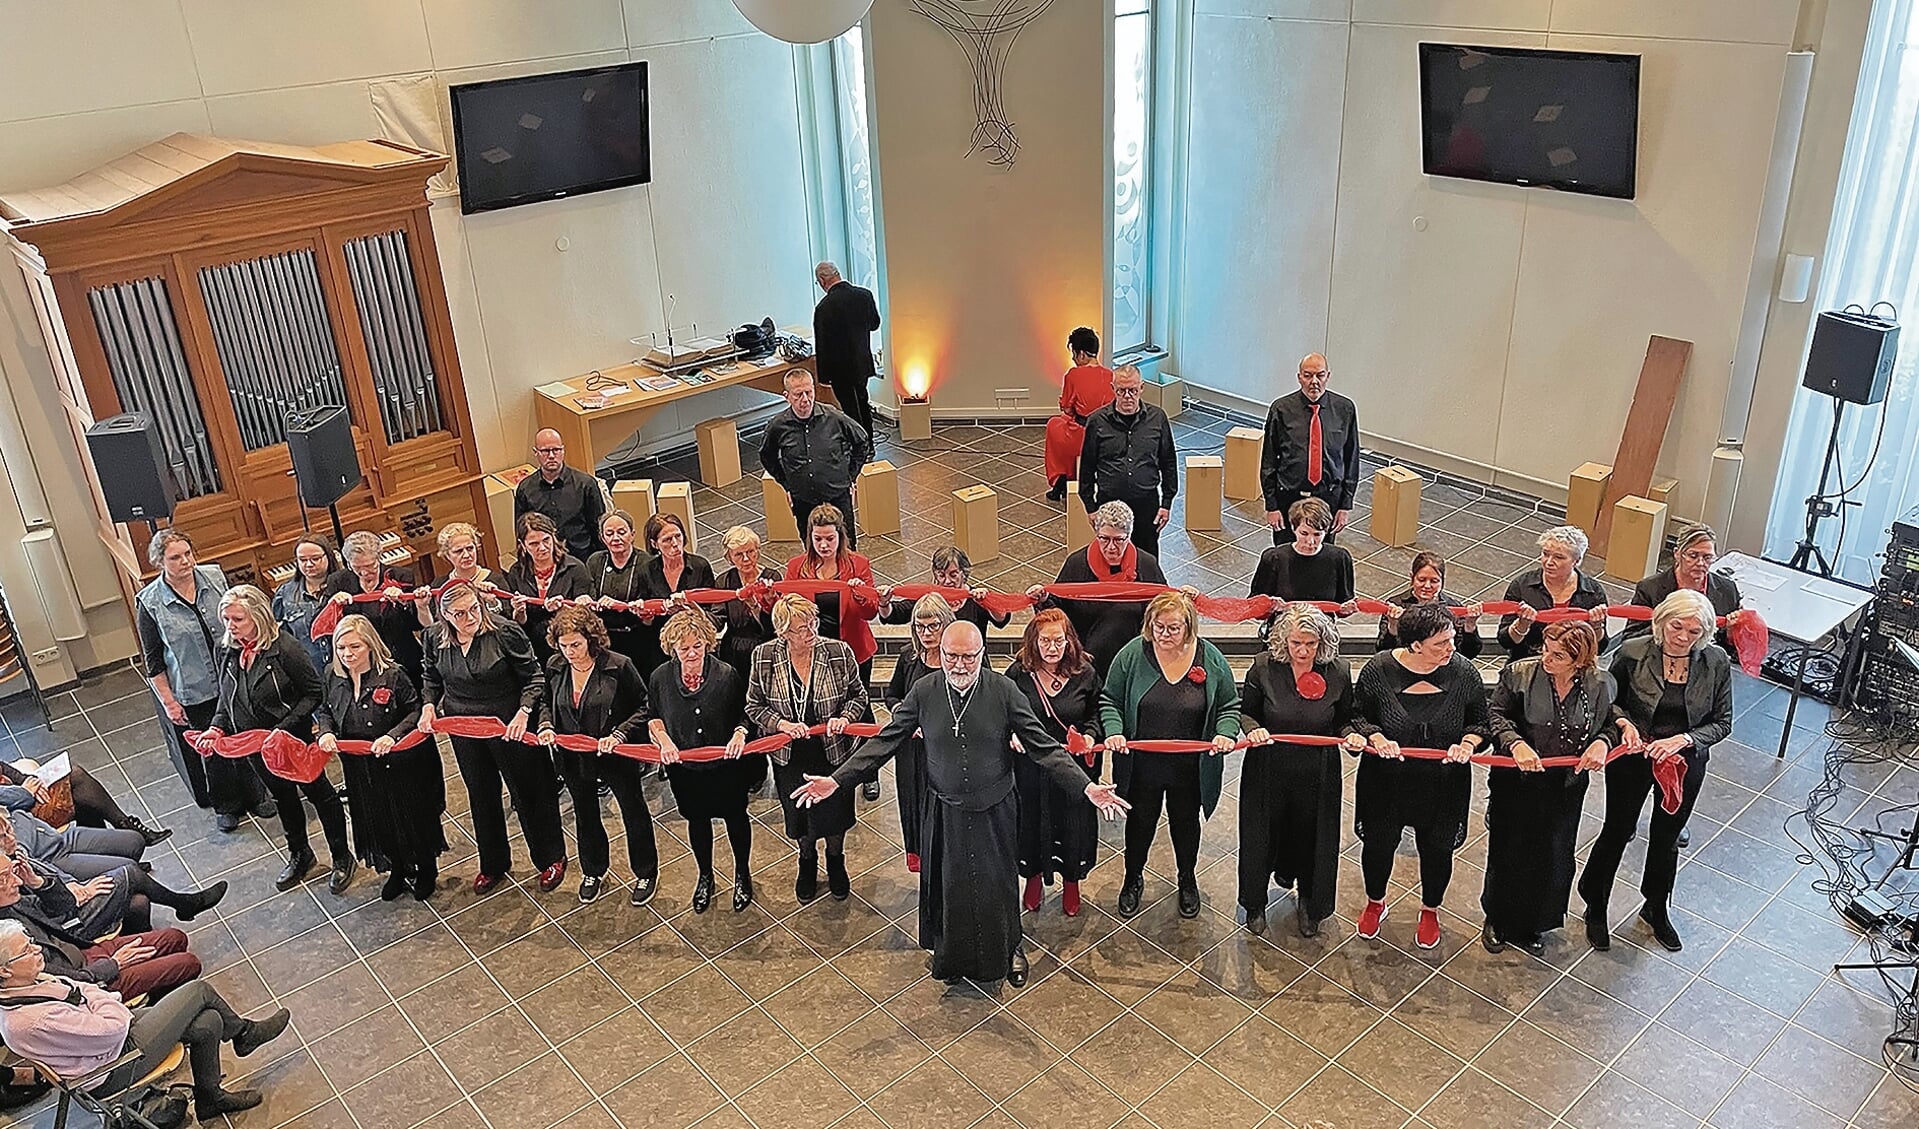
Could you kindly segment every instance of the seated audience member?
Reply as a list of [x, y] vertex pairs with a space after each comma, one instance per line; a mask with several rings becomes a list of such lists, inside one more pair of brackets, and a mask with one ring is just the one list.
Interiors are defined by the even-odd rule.
[[[71, 764], [66, 780], [70, 787], [74, 822], [82, 826], [96, 828], [109, 827], [140, 834], [150, 847], [172, 837], [172, 829], [148, 827], [141, 819], [126, 812], [105, 788], [81, 765]], [[0, 806], [13, 807], [21, 798], [5, 791], [7, 785], [27, 790], [35, 802], [29, 809], [47, 801], [51, 789], [40, 779], [41, 766], [32, 760], [23, 759], [12, 763], [0, 762], [0, 794], [13, 798], [0, 800]]]
[[1314, 496], [1293, 502], [1286, 519], [1294, 540], [1264, 550], [1251, 582], [1250, 595], [1268, 595], [1280, 600], [1304, 602], [1324, 601], [1341, 604], [1339, 615], [1351, 614], [1355, 609], [1355, 570], [1351, 554], [1344, 548], [1327, 543], [1327, 537], [1334, 527], [1334, 513], [1327, 504]]
[[58, 866], [62, 870], [81, 879], [90, 879], [141, 859], [147, 846], [147, 838], [139, 832], [114, 828], [87, 828], [75, 822], [58, 831], [32, 813], [32, 798], [27, 788], [0, 786], [0, 807], [5, 807], [14, 833], [31, 858]]
[[188, 937], [178, 928], [123, 934], [99, 942], [74, 931], [68, 924], [73, 914], [73, 898], [61, 883], [50, 884], [43, 892], [49, 899], [45, 902], [23, 889], [17, 865], [0, 866], [0, 920], [14, 921], [43, 949], [54, 973], [98, 984], [130, 997], [147, 993], [157, 997], [200, 976], [201, 960], [188, 951]]
[[59, 909], [69, 900], [76, 904], [59, 919], [73, 922], [76, 933], [94, 940], [124, 931], [137, 933], [151, 930], [151, 905], [156, 902], [174, 909], [180, 921], [192, 921], [197, 915], [216, 906], [228, 890], [228, 883], [220, 880], [202, 892], [178, 893], [162, 884], [138, 864], [129, 864], [83, 883], [53, 865], [32, 860], [20, 846], [10, 824], [0, 820], [0, 865], [11, 859], [24, 892], [35, 895], [42, 904]]
[[0, 1035], [11, 1050], [69, 1080], [83, 1077], [134, 1050], [141, 1057], [107, 1077], [102, 1089], [119, 1089], [155, 1070], [182, 1041], [187, 1045], [194, 1083], [196, 1118], [203, 1123], [260, 1105], [264, 1097], [256, 1090], [226, 1090], [221, 1087], [220, 1043], [231, 1043], [237, 1056], [247, 1057], [285, 1031], [291, 1016], [284, 1007], [259, 1020], [241, 1018], [209, 983], [195, 982], [150, 1005], [129, 1009], [118, 994], [51, 971], [40, 947], [17, 922], [0, 921]]
[[1477, 659], [1483, 643], [1478, 631], [1479, 603], [1469, 601], [1444, 589], [1447, 561], [1431, 551], [1420, 551], [1411, 559], [1409, 587], [1386, 600], [1389, 610], [1379, 618], [1379, 631], [1376, 651], [1388, 651], [1405, 644], [1398, 634], [1398, 622], [1405, 609], [1420, 604], [1431, 604], [1464, 609], [1463, 613], [1455, 615], [1455, 651], [1468, 659]]
[[[974, 624], [984, 634], [989, 624], [1004, 627], [1010, 620], [1010, 614], [994, 615], [978, 603], [977, 596], [986, 590], [973, 584], [970, 578], [971, 562], [964, 550], [956, 546], [944, 546], [935, 550], [931, 556], [932, 583], [942, 587], [968, 590], [974, 594], [953, 609], [954, 619]], [[907, 624], [914, 621], [914, 602], [892, 597], [893, 585], [880, 585], [877, 590], [881, 600], [880, 622], [890, 624]]]

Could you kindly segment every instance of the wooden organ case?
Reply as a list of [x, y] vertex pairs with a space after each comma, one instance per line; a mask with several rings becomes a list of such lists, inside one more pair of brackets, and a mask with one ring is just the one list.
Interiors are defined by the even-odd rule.
[[310, 148], [175, 134], [58, 187], [0, 197], [0, 221], [21, 264], [53, 362], [60, 401], [93, 488], [101, 537], [121, 566], [129, 593], [155, 573], [144, 555], [153, 525], [111, 523], [83, 434], [97, 420], [133, 410], [152, 417], [180, 499], [172, 523], [192, 534], [201, 560], [220, 564], [233, 579], [266, 583], [268, 570], [291, 560], [291, 543], [305, 528], [330, 529], [326, 516], [301, 508], [286, 441], [287, 414], [327, 404], [347, 407], [364, 482], [338, 503], [344, 527], [394, 534], [425, 563], [432, 561], [434, 534], [449, 521], [471, 521], [494, 541], [424, 185], [449, 158], [387, 141], [355, 141]]

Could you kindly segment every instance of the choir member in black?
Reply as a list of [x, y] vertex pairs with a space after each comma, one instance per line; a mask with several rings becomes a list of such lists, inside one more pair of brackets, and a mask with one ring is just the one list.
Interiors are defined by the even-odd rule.
[[[1168, 583], [1156, 558], [1130, 542], [1134, 513], [1124, 502], [1108, 502], [1089, 515], [1093, 542], [1084, 550], [1067, 554], [1055, 583], [1123, 582]], [[1105, 677], [1118, 651], [1138, 637], [1146, 601], [1119, 602], [1047, 597], [1042, 585], [1034, 585], [1026, 593], [1039, 601], [1037, 607], [1058, 607], [1069, 617], [1097, 672]]]
[[[972, 583], [970, 575], [971, 562], [964, 550], [956, 546], [944, 546], [934, 550], [930, 559], [933, 583], [942, 587], [967, 590], [974, 593], [953, 610], [954, 619], [971, 623], [984, 632], [988, 626], [1005, 627], [1010, 620], [1010, 613], [993, 614], [980, 604], [977, 597], [986, 590]], [[881, 585], [876, 589], [881, 599], [879, 622], [890, 624], [905, 624], [913, 621], [914, 605], [902, 599], [894, 599], [892, 595], [893, 585]]]
[[447, 574], [439, 578], [439, 589], [423, 585], [415, 589], [416, 616], [422, 628], [430, 628], [438, 624], [437, 594], [457, 580], [472, 585], [488, 604], [498, 610], [499, 596], [504, 590], [498, 585], [502, 579], [480, 563], [481, 534], [475, 526], [465, 522], [451, 522], [441, 527], [436, 536], [437, 553], [448, 566]]
[[[321, 680], [304, 647], [278, 626], [265, 593], [250, 584], [231, 588], [220, 600], [220, 616], [227, 630], [220, 668], [220, 695], [210, 729], [215, 735], [255, 730], [279, 730], [306, 744], [313, 740], [312, 715], [321, 698]], [[344, 892], [354, 876], [356, 864], [348, 838], [346, 815], [337, 790], [323, 771], [312, 783], [298, 784], [269, 772], [259, 753], [246, 758], [274, 798], [287, 847], [288, 862], [276, 880], [277, 889], [288, 890], [301, 882], [314, 865], [302, 795], [312, 802], [326, 836], [332, 859], [329, 890], [336, 895]]]
[[1343, 782], [1339, 748], [1263, 743], [1273, 734], [1346, 736], [1353, 711], [1353, 688], [1348, 664], [1340, 655], [1340, 637], [1332, 619], [1310, 605], [1296, 604], [1285, 609], [1273, 627], [1268, 651], [1254, 659], [1241, 693], [1241, 726], [1249, 743], [1240, 783], [1239, 897], [1249, 931], [1259, 935], [1266, 930], [1270, 886], [1275, 880], [1281, 889], [1296, 888], [1295, 922], [1301, 937], [1317, 937], [1321, 921], [1332, 913], [1336, 892]]
[[1285, 519], [1293, 502], [1307, 496], [1320, 498], [1335, 512], [1335, 530], [1344, 530], [1351, 516], [1360, 477], [1360, 435], [1353, 401], [1328, 390], [1330, 372], [1326, 357], [1316, 352], [1303, 357], [1296, 372], [1299, 390], [1276, 399], [1269, 408], [1261, 454], [1261, 485], [1268, 524], [1273, 528], [1276, 545], [1294, 536]]
[[590, 594], [599, 607], [612, 649], [638, 663], [642, 654], [640, 620], [635, 614], [610, 608], [614, 602], [629, 603], [642, 599], [642, 574], [647, 557], [635, 549], [635, 526], [631, 515], [623, 510], [612, 510], [601, 518], [598, 534], [605, 548], [593, 552], [586, 561], [586, 570], [592, 586]]
[[924, 734], [927, 758], [921, 839], [929, 848], [920, 876], [920, 945], [933, 952], [928, 971], [941, 980], [1009, 981], [1015, 988], [1024, 985], [1027, 973], [1015, 887], [1019, 804], [1013, 764], [1019, 757], [1039, 763], [1057, 789], [1079, 789], [1091, 804], [1111, 816], [1126, 809], [1114, 786], [1091, 782], [1043, 724], [1012, 680], [984, 668], [985, 640], [972, 623], [953, 623], [941, 641], [942, 676], [922, 678], [893, 712], [885, 729], [829, 775], [809, 774], [791, 791], [795, 803], [828, 803], [835, 793], [874, 771], [917, 731]]
[[[1232, 749], [1240, 732], [1239, 687], [1223, 654], [1213, 644], [1199, 637], [1197, 610], [1185, 591], [1168, 591], [1150, 600], [1138, 635], [1115, 658], [1105, 677], [1101, 700], [1101, 726], [1108, 750], [1115, 753], [1114, 780], [1131, 805], [1126, 824], [1126, 874], [1117, 905], [1123, 918], [1137, 914], [1144, 887], [1143, 876], [1162, 809], [1166, 812], [1177, 867], [1178, 911], [1182, 917], [1197, 917], [1201, 904], [1196, 872], [1202, 818], [1215, 811], [1223, 786], [1222, 753]], [[1126, 741], [1144, 739], [1211, 741], [1210, 753], [1126, 753]]]
[[[809, 775], [827, 775], [848, 761], [855, 741], [843, 733], [846, 725], [869, 717], [868, 691], [852, 649], [841, 640], [820, 637], [818, 607], [802, 596], [790, 594], [777, 598], [771, 615], [776, 637], [756, 649], [747, 686], [746, 714], [762, 734], [785, 733], [793, 743], [771, 754], [775, 784], [783, 807], [785, 833], [799, 845], [799, 864], [794, 893], [800, 902], [810, 902], [818, 893], [819, 843], [825, 840], [829, 891], [842, 901], [850, 895], [850, 878], [844, 860], [844, 837], [855, 821], [851, 791], [803, 808], [793, 796]], [[808, 727], [823, 724], [827, 730], [823, 736], [809, 736]]]
[[[1713, 606], [1716, 618], [1731, 617], [1739, 612], [1742, 598], [1736, 582], [1732, 577], [1714, 573], [1711, 569], [1717, 558], [1715, 533], [1708, 525], [1693, 525], [1681, 532], [1674, 546], [1671, 567], [1636, 583], [1631, 604], [1656, 608], [1667, 596], [1682, 588], [1702, 593]], [[1737, 663], [1738, 655], [1728, 628], [1720, 627], [1713, 641]], [[1649, 634], [1650, 621], [1629, 621], [1622, 633], [1623, 638]]]
[[1327, 504], [1314, 496], [1294, 501], [1288, 513], [1287, 529], [1292, 535], [1292, 541], [1264, 550], [1251, 581], [1250, 595], [1264, 595], [1287, 601], [1324, 601], [1342, 605], [1338, 614], [1349, 615], [1356, 610], [1354, 564], [1350, 552], [1327, 541], [1335, 517]]
[[[753, 650], [774, 636], [770, 613], [775, 596], [768, 591], [757, 599], [731, 599], [713, 612], [722, 630], [718, 652], [721, 658], [739, 674], [743, 685], [751, 675]], [[779, 571], [764, 566], [760, 560], [761, 538], [749, 526], [734, 526], [726, 531], [722, 540], [725, 556], [731, 567], [718, 578], [715, 587], [736, 592], [757, 583], [771, 584], [781, 579]]]
[[[415, 604], [416, 581], [410, 570], [381, 564], [379, 536], [369, 531], [357, 531], [344, 538], [341, 555], [345, 567], [330, 578], [328, 586], [329, 597], [347, 613], [363, 615], [370, 622], [394, 660], [417, 685], [422, 665], [422, 650], [419, 638], [420, 625]], [[383, 593], [387, 598], [377, 602], [351, 603], [352, 595]]]
[[1598, 580], [1581, 572], [1578, 567], [1588, 548], [1588, 537], [1577, 526], [1566, 525], [1549, 529], [1538, 538], [1541, 566], [1515, 577], [1508, 586], [1504, 599], [1523, 604], [1520, 611], [1502, 617], [1498, 636], [1511, 661], [1539, 654], [1543, 640], [1542, 625], [1537, 622], [1536, 611], [1557, 607], [1592, 609], [1591, 619], [1604, 652], [1607, 642], [1606, 626], [1608, 597]]
[[[1352, 730], [1367, 738], [1368, 752], [1361, 758], [1356, 781], [1355, 829], [1363, 845], [1361, 861], [1368, 899], [1357, 924], [1360, 936], [1375, 938], [1386, 913], [1385, 899], [1398, 845], [1407, 826], [1415, 831], [1423, 896], [1414, 939], [1422, 949], [1440, 944], [1439, 908], [1452, 875], [1454, 852], [1464, 843], [1472, 780], [1469, 758], [1490, 740], [1487, 694], [1478, 668], [1455, 651], [1453, 616], [1438, 605], [1418, 605], [1401, 614], [1399, 628], [1405, 645], [1370, 659], [1357, 680]], [[1400, 746], [1446, 750], [1446, 761], [1404, 759]]]
[[370, 620], [357, 613], [343, 617], [332, 634], [333, 653], [314, 721], [321, 749], [336, 755], [340, 739], [372, 742], [372, 755], [342, 755], [355, 829], [364, 832], [377, 852], [389, 862], [389, 875], [380, 893], [383, 900], [395, 900], [410, 890], [417, 900], [426, 901], [435, 890], [439, 855], [447, 849], [442, 820], [445, 809], [445, 783], [438, 746], [432, 738], [397, 752], [392, 746], [416, 730], [422, 702], [410, 676], [398, 665]]
[[[691, 902], [694, 913], [706, 913], [714, 896], [712, 820], [724, 820], [734, 864], [733, 911], [742, 913], [754, 900], [755, 892], [750, 869], [752, 822], [747, 811], [748, 790], [765, 777], [764, 755], [743, 756], [747, 737], [744, 680], [715, 654], [718, 640], [712, 621], [700, 610], [676, 612], [662, 628], [661, 639], [673, 659], [654, 671], [650, 684], [652, 717], [648, 724], [651, 740], [658, 745], [677, 807], [688, 823], [688, 840], [700, 872]], [[723, 759], [700, 762], [679, 760], [682, 749], [723, 747]]]
[[[545, 666], [546, 702], [539, 729], [540, 742], [553, 749], [553, 756], [572, 799], [581, 869], [580, 902], [591, 902], [602, 892], [610, 864], [610, 845], [600, 806], [598, 788], [603, 781], [619, 804], [630, 867], [636, 880], [629, 902], [636, 907], [645, 905], [657, 890], [658, 856], [653, 821], [643, 789], [644, 763], [612, 752], [615, 745], [634, 741], [645, 729], [648, 706], [645, 683], [630, 658], [610, 649], [606, 630], [596, 611], [577, 606], [561, 607], [552, 617], [547, 628], [555, 655]], [[582, 735], [598, 741], [597, 752], [577, 752], [553, 745], [555, 734]]]
[[592, 580], [583, 563], [569, 555], [553, 521], [543, 514], [529, 511], [517, 521], [520, 554], [506, 574], [505, 585], [510, 593], [527, 599], [511, 601], [511, 617], [523, 626], [539, 660], [545, 664], [553, 653], [547, 630], [548, 620], [563, 605], [593, 594]]
[[1669, 904], [1677, 867], [1678, 842], [1705, 778], [1711, 746], [1731, 735], [1733, 723], [1732, 667], [1728, 654], [1709, 641], [1715, 609], [1703, 594], [1682, 588], [1664, 599], [1655, 610], [1651, 634], [1626, 641], [1614, 653], [1609, 670], [1618, 690], [1621, 745], [1643, 749], [1644, 755], [1619, 757], [1606, 767], [1606, 816], [1601, 832], [1591, 849], [1579, 889], [1586, 904], [1585, 924], [1590, 942], [1602, 951], [1610, 947], [1607, 907], [1617, 867], [1654, 785], [1654, 762], [1679, 758], [1683, 764], [1683, 800], [1676, 814], [1654, 805], [1641, 888], [1645, 901], [1640, 915], [1664, 949], [1679, 952], [1683, 944], [1669, 917]]
[[546, 678], [522, 627], [504, 619], [470, 582], [449, 582], [437, 599], [439, 621], [428, 633], [419, 729], [429, 732], [439, 714], [498, 718], [507, 730], [502, 738], [450, 738], [466, 790], [480, 857], [473, 892], [484, 895], [497, 887], [512, 866], [501, 794], [502, 784], [509, 791], [533, 864], [540, 869], [540, 890], [550, 892], [563, 881], [566, 869], [565, 848], [552, 761], [547, 751], [521, 741], [546, 695]]
[[1481, 605], [1458, 596], [1444, 589], [1447, 561], [1437, 553], [1423, 550], [1414, 554], [1411, 562], [1409, 587], [1387, 599], [1388, 611], [1379, 618], [1376, 651], [1383, 652], [1402, 645], [1397, 628], [1399, 616], [1407, 608], [1417, 604], [1433, 604], [1463, 610], [1455, 614], [1455, 646], [1458, 653], [1469, 659], [1476, 659], [1481, 653], [1483, 641], [1477, 628]]
[[[1064, 612], [1054, 607], [1037, 612], [1028, 624], [1017, 655], [1006, 674], [1026, 697], [1050, 735], [1064, 744], [1070, 727], [1095, 744], [1081, 762], [1086, 779], [1097, 782], [1103, 772], [1099, 705], [1103, 683]], [[1078, 792], [1063, 790], [1036, 764], [1022, 757], [1014, 763], [1019, 796], [1019, 872], [1025, 883], [1022, 905], [1035, 913], [1043, 901], [1044, 886], [1057, 876], [1061, 881], [1061, 909], [1067, 917], [1077, 916], [1082, 908], [1080, 886], [1097, 860], [1098, 830], [1093, 810], [1087, 808]]]
[[[912, 605], [912, 632], [909, 650], [897, 658], [892, 676], [885, 690], [884, 700], [890, 709], [901, 702], [919, 679], [939, 669], [939, 642], [945, 630], [957, 618], [945, 598], [935, 593], [927, 593]], [[924, 743], [920, 737], [910, 737], [901, 746], [895, 758], [895, 781], [908, 872], [918, 873], [921, 867], [920, 806], [924, 797]]]
[[[1489, 838], [1482, 906], [1482, 944], [1495, 954], [1514, 942], [1536, 955], [1543, 953], [1543, 935], [1562, 926], [1572, 891], [1579, 823], [1591, 772], [1602, 769], [1617, 730], [1612, 677], [1597, 668], [1597, 636], [1589, 623], [1574, 621], [1546, 626], [1541, 654], [1506, 666], [1492, 695], [1490, 723], [1494, 741], [1518, 766], [1491, 770], [1486, 818]], [[1540, 766], [1541, 758], [1580, 757], [1578, 768]]]
[[[673, 513], [656, 513], [645, 522], [645, 541], [654, 554], [643, 566], [640, 585], [641, 595], [646, 599], [674, 601], [676, 611], [690, 606], [680, 595], [689, 590], [716, 587], [715, 575], [709, 562], [703, 557], [687, 552], [688, 533], [680, 516]], [[641, 621], [639, 633], [641, 652], [636, 661], [643, 676], [649, 677], [667, 658], [660, 641], [660, 629], [666, 617], [660, 616], [651, 622]]]

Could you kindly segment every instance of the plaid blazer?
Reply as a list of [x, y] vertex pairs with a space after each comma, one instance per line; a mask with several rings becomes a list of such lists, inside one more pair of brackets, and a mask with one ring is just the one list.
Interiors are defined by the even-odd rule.
[[[812, 689], [820, 718], [842, 716], [850, 722], [866, 720], [870, 715], [867, 689], [851, 647], [837, 640], [824, 638], [815, 641]], [[794, 700], [786, 641], [777, 637], [754, 648], [746, 698], [746, 714], [763, 735], [773, 734], [779, 721], [800, 721], [799, 704]], [[829, 764], [840, 765], [852, 754], [857, 739], [842, 735], [822, 737]], [[775, 763], [786, 764], [790, 758], [790, 745], [770, 755]]]

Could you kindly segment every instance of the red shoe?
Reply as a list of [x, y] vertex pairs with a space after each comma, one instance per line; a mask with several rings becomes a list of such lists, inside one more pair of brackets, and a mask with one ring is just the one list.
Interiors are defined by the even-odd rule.
[[921, 872], [921, 857], [916, 853], [909, 852], [905, 855], [906, 867], [910, 873], [917, 874]]
[[1066, 917], [1077, 917], [1081, 909], [1081, 901], [1079, 883], [1075, 881], [1065, 881], [1062, 885], [1062, 909]]
[[1026, 912], [1037, 912], [1042, 903], [1044, 894], [1044, 886], [1040, 876], [1034, 875], [1027, 879], [1022, 900]]
[[1416, 929], [1416, 944], [1423, 949], [1434, 949], [1440, 944], [1441, 932], [1438, 910], [1422, 906], [1418, 917]]
[[1369, 900], [1358, 919], [1357, 928], [1358, 935], [1367, 939], [1377, 938], [1383, 919], [1387, 916], [1386, 902]]
[[564, 858], [541, 870], [539, 877], [539, 887], [542, 892], [552, 892], [561, 884], [565, 877], [567, 865]]
[[504, 875], [492, 875], [481, 873], [475, 876], [472, 886], [475, 895], [483, 895], [489, 893], [499, 885], [504, 879]]

